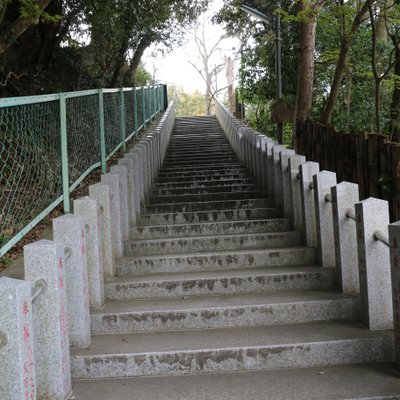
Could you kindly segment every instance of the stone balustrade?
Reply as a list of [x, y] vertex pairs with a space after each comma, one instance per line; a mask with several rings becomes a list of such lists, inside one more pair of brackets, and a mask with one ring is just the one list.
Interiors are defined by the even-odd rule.
[[71, 386], [70, 346], [87, 348], [91, 344], [90, 309], [100, 309], [104, 304], [104, 279], [111, 280], [115, 277], [115, 260], [123, 256], [124, 241], [129, 239], [130, 227], [135, 225], [142, 211], [142, 202], [147, 198], [152, 184], [164, 159], [175, 119], [174, 104], [170, 104], [155, 130], [148, 133], [107, 173], [102, 175], [101, 182], [89, 187], [89, 196], [74, 200], [74, 213], [56, 218], [53, 222], [53, 240], [41, 240], [24, 247], [25, 280], [0, 277], [0, 366], [0, 398], [10, 400], [65, 400], [73, 397]]
[[[347, 294], [360, 294], [361, 319], [370, 330], [394, 329], [396, 361], [400, 365], [400, 221], [389, 224], [388, 202], [371, 197], [360, 202], [358, 185], [347, 182], [336, 183], [336, 174], [329, 171], [320, 171], [318, 163], [307, 161], [304, 156], [297, 155], [267, 137], [258, 148], [259, 134], [251, 129], [244, 128], [222, 104], [217, 102], [217, 117], [240, 160], [252, 171], [254, 176], [262, 178], [270, 196], [275, 198], [276, 206], [291, 218], [292, 226], [303, 233], [303, 242], [309, 246], [316, 247], [319, 255], [319, 262], [322, 267], [334, 269], [338, 286]], [[254, 172], [255, 164], [260, 171]], [[259, 160], [261, 147], [261, 160]]]

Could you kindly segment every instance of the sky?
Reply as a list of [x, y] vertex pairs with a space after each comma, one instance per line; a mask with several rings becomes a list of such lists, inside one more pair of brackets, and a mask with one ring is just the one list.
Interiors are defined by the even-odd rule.
[[[152, 74], [156, 68], [155, 76], [157, 81], [168, 84], [174, 84], [183, 88], [185, 92], [191, 93], [197, 90], [203, 93], [205, 92], [205, 82], [190, 62], [195, 63], [199, 68], [201, 64], [198, 57], [198, 51], [194, 39], [187, 33], [185, 44], [181, 47], [175, 49], [169, 54], [164, 57], [158, 54], [155, 58], [150, 55], [155, 51], [155, 47], [148, 49], [143, 58], [146, 69]], [[239, 50], [240, 46], [239, 40], [234, 38], [227, 38], [222, 41], [220, 45], [221, 51], [216, 52], [210, 63], [212, 67], [224, 63], [224, 56], [230, 56], [233, 58]], [[206, 36], [207, 48], [211, 48], [224, 33], [224, 31], [221, 26], [212, 24], [208, 19], [205, 31]], [[219, 0], [214, 0], [208, 12], [198, 19], [201, 21], [214, 14], [223, 5], [223, 1]], [[225, 68], [224, 68], [218, 76], [217, 80], [219, 89], [226, 86]], [[235, 68], [237, 71], [238, 62], [236, 62]]]

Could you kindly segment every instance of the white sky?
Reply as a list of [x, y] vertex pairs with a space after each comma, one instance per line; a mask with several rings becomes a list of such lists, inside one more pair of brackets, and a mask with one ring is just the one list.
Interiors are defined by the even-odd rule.
[[[150, 57], [155, 48], [149, 48], [142, 59], [146, 68], [152, 75], [156, 67], [156, 80], [168, 84], [174, 84], [178, 86], [182, 86], [186, 93], [191, 93], [197, 89], [204, 93], [205, 91], [205, 82], [193, 66], [189, 64], [189, 60], [194, 63], [200, 68], [201, 64], [197, 57], [198, 52], [194, 40], [187, 34], [188, 41], [182, 47], [174, 49], [171, 54], [164, 57], [157, 53], [155, 58]], [[224, 62], [224, 55], [234, 57], [234, 53], [238, 52], [240, 47], [240, 43], [238, 39], [227, 38], [223, 40], [219, 47], [223, 50], [216, 53], [210, 64], [211, 68]], [[225, 32], [220, 25], [214, 25], [209, 20], [205, 29], [206, 39], [208, 44], [207, 48], [211, 48], [221, 36]], [[212, 5], [204, 17], [211, 16], [222, 6], [223, 0], [214, 0]], [[224, 68], [218, 76], [218, 89], [226, 86], [225, 68]], [[236, 61], [235, 70], [237, 70], [238, 64]], [[203, 21], [202, 16], [198, 20]]]

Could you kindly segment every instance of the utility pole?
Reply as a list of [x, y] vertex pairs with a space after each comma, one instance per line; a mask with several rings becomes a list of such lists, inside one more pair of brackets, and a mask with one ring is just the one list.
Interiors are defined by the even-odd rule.
[[[279, 12], [276, 14], [274, 18], [244, 4], [240, 4], [240, 9], [250, 15], [253, 16], [267, 24], [273, 25], [275, 36], [275, 65], [276, 87], [276, 101], [279, 101], [282, 97], [282, 85], [281, 62], [281, 41], [282, 43], [281, 34], [281, 21]], [[279, 145], [283, 143], [283, 124], [278, 123], [276, 127], [276, 134]], [[280, 2], [279, 0], [276, 7], [280, 8]]]

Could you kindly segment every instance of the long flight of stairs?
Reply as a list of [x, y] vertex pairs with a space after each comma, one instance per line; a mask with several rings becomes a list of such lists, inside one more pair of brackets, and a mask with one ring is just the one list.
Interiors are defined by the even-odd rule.
[[[162, 170], [147, 201], [138, 225], [131, 230], [131, 238], [125, 245], [125, 257], [118, 260], [116, 280], [106, 283], [106, 304], [103, 309], [94, 311], [91, 316], [93, 340], [89, 349], [74, 350], [72, 356], [72, 371], [77, 399], [166, 399], [295, 399], [351, 398], [354, 388], [346, 379], [362, 370], [382, 392], [378, 377], [387, 366], [373, 363], [392, 359], [393, 334], [385, 331], [373, 332], [358, 324], [359, 302], [357, 297], [344, 295], [336, 289], [334, 270], [316, 266], [316, 250], [302, 245], [300, 233], [292, 230], [290, 221], [282, 217], [277, 207], [238, 161], [216, 118], [210, 117], [177, 118]], [[386, 389], [400, 390], [392, 376], [390, 383], [384, 380]], [[335, 395], [321, 394], [318, 382]], [[360, 381], [354, 399], [365, 389]]]

